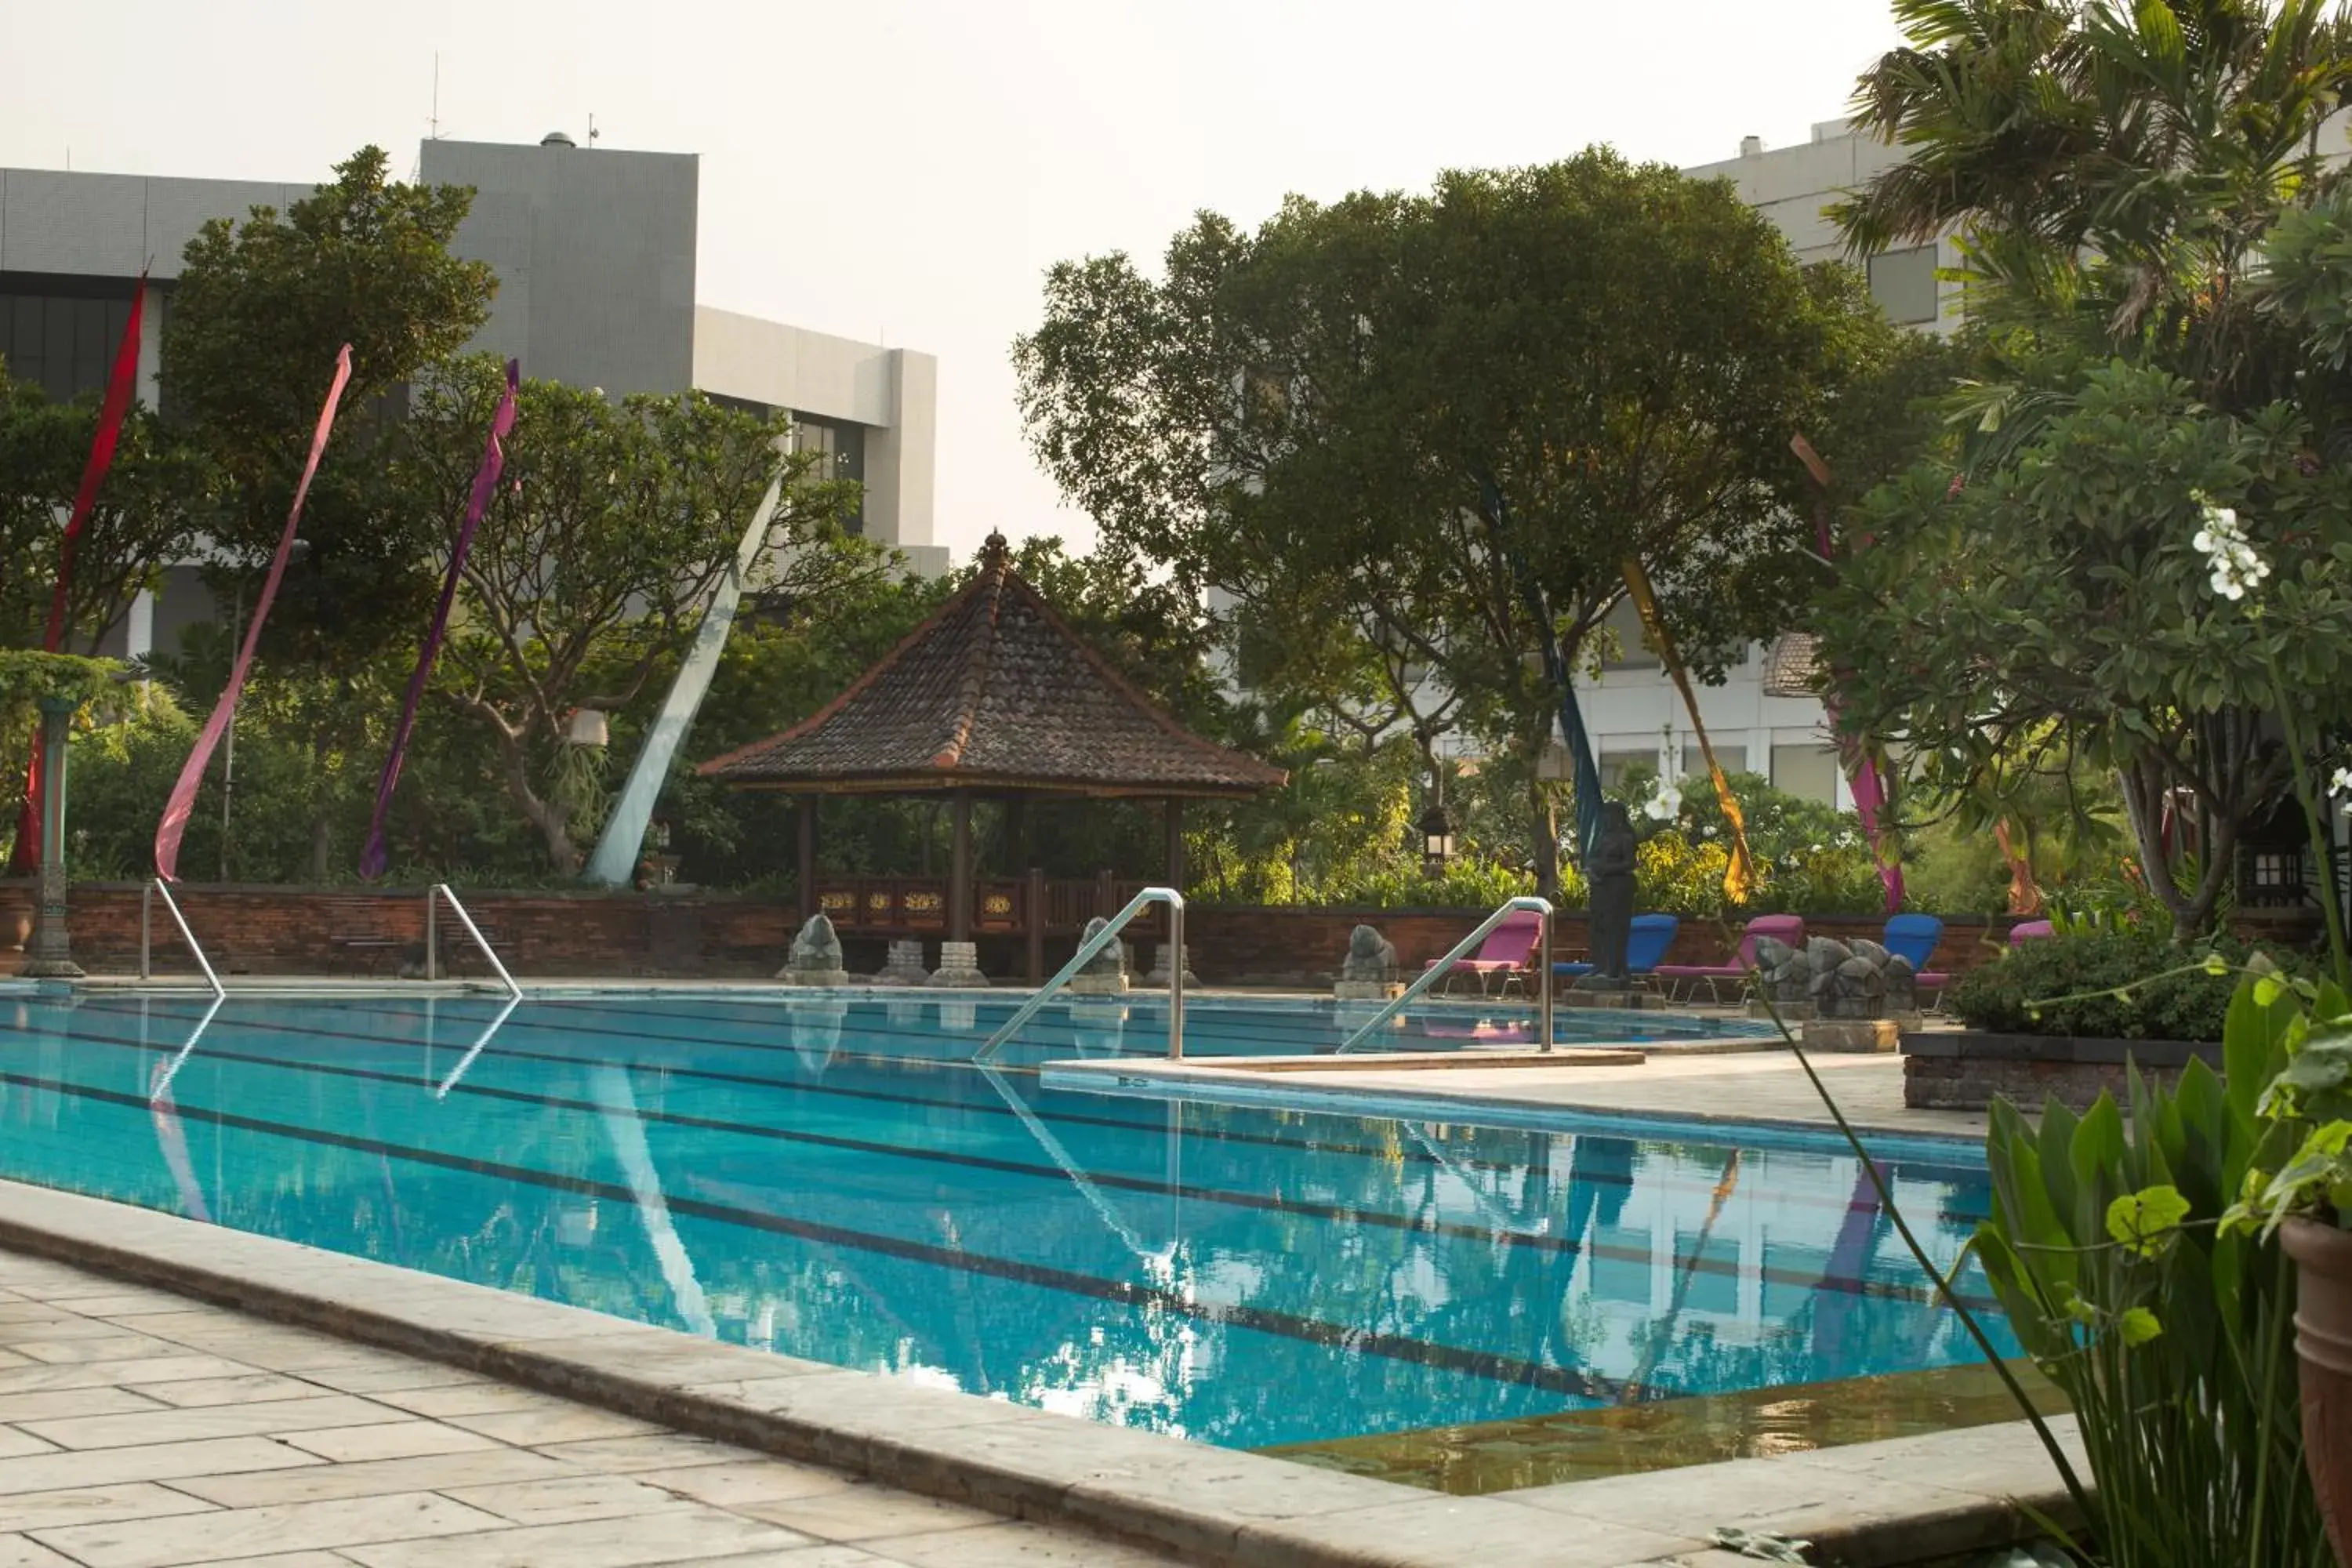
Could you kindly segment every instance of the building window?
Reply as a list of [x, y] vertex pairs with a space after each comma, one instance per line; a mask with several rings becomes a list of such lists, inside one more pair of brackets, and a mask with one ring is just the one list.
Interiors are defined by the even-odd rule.
[[1868, 285], [1872, 296], [1891, 321], [1899, 324], [1917, 325], [1934, 322], [1938, 317], [1937, 247], [1932, 244], [1905, 250], [1886, 252], [1871, 258], [1868, 262]]
[[[796, 453], [820, 453], [825, 461], [812, 470], [814, 477], [864, 483], [864, 427], [853, 423], [827, 420], [794, 412], [793, 416], [793, 450]], [[864, 523], [863, 498], [845, 522], [849, 532], [862, 534]]]
[[1658, 657], [1643, 641], [1643, 628], [1638, 609], [1630, 598], [1622, 598], [1612, 608], [1601, 623], [1601, 628], [1613, 636], [1614, 647], [1602, 660], [1603, 670], [1657, 668], [1661, 663]]
[[1770, 760], [1772, 785], [1783, 793], [1835, 805], [1839, 768], [1836, 750], [1830, 745], [1774, 745]]
[[54, 401], [66, 402], [87, 394], [102, 394], [129, 316], [131, 286], [128, 282], [20, 275], [0, 279], [0, 359], [11, 377], [38, 385]]
[[[1727, 775], [1744, 772], [1748, 763], [1745, 746], [1716, 745], [1715, 750], [1717, 762]], [[1682, 767], [1685, 778], [1704, 778], [1707, 773], [1705, 754], [1697, 745], [1692, 744], [1685, 747], [1682, 755]]]
[[1638, 766], [1654, 772], [1658, 760], [1658, 753], [1654, 748], [1636, 751], [1614, 752], [1603, 751], [1598, 758], [1598, 765], [1603, 790], [1614, 790], [1622, 786], [1629, 770]]

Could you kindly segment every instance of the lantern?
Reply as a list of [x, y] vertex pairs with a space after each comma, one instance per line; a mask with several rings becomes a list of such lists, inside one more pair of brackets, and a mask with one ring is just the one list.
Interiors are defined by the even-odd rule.
[[1819, 678], [1819, 652], [1817, 639], [1810, 633], [1788, 633], [1775, 640], [1767, 654], [1762, 677], [1763, 695], [1775, 698], [1801, 698], [1817, 695]]
[[1425, 867], [1433, 874], [1443, 868], [1454, 852], [1454, 827], [1441, 803], [1433, 801], [1420, 817], [1418, 825]]

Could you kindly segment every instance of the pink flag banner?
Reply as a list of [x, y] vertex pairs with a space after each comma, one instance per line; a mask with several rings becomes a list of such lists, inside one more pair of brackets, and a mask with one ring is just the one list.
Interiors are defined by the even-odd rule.
[[[134, 288], [123, 333], [118, 342], [91, 446], [61, 540], [59, 562], [43, 641], [44, 652], [60, 652], [68, 606], [70, 584], [79, 540], [115, 453], [136, 384], [146, 278], [143, 268]], [[32, 760], [10, 868], [13, 874], [30, 875], [39, 865], [42, 743], [37, 729], [33, 739]]]
[[494, 413], [486, 447], [453, 547], [437, 607], [419, 652], [393, 742], [379, 783], [369, 835], [360, 862], [361, 876], [369, 881], [380, 877], [387, 867], [386, 819], [419, 707], [445, 635], [470, 545], [498, 482], [504, 462], [503, 442], [515, 422], [520, 362], [509, 359], [505, 369], [505, 389]]
[[155, 842], [155, 864], [158, 876], [166, 881], [177, 881], [177, 856], [201, 780], [236, 709], [251, 666], [267, 616], [284, 575], [305, 500], [330, 437], [338, 405], [351, 375], [351, 349], [347, 343], [339, 351], [334, 375], [321, 409], [289, 515], [228, 681], [181, 773], [160, 821]]

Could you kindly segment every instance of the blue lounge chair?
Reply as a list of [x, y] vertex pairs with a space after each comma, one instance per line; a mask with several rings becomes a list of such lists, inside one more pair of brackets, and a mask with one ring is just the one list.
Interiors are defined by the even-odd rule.
[[[1629, 973], [1639, 978], [1652, 975], [1669, 950], [1678, 931], [1679, 918], [1671, 914], [1643, 914], [1633, 918], [1628, 935], [1627, 956]], [[1592, 973], [1594, 966], [1589, 962], [1555, 962], [1553, 969], [1556, 979], [1572, 980]]]
[[1951, 979], [1948, 973], [1929, 969], [1928, 964], [1939, 944], [1945, 925], [1940, 918], [1927, 914], [1909, 913], [1895, 915], [1886, 921], [1881, 942], [1892, 954], [1905, 958], [1912, 967], [1917, 990], [1935, 994], [1937, 1004], [1940, 1008], [1942, 994]]

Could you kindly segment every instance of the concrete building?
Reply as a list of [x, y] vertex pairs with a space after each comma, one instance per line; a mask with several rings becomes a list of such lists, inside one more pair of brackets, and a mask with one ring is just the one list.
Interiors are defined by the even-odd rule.
[[[1837, 121], [1816, 124], [1807, 143], [1767, 151], [1757, 137], [1746, 138], [1737, 157], [1685, 170], [1695, 177], [1728, 179], [1749, 204], [1772, 219], [1804, 263], [1843, 259], [1844, 245], [1823, 208], [1901, 159], [1898, 151]], [[1837, 764], [1825, 710], [1816, 698], [1768, 695], [1765, 677], [1769, 649], [1759, 644], [1717, 684], [1696, 690], [1702, 721], [1725, 768], [1766, 775], [1780, 789], [1851, 809], [1852, 793]], [[1612, 620], [1622, 655], [1578, 682], [1579, 697], [1606, 783], [1613, 783], [1635, 762], [1654, 765], [1663, 778], [1685, 777], [1705, 771], [1683, 703], [1657, 658], [1641, 647], [1637, 615], [1630, 604], [1620, 604]], [[1959, 325], [1959, 286], [1937, 277], [1959, 260], [1948, 240], [1870, 258], [1866, 269], [1871, 293], [1894, 322], [1947, 335]]]
[[[452, 249], [491, 265], [500, 279], [490, 319], [468, 347], [520, 358], [525, 374], [621, 395], [698, 390], [750, 407], [791, 413], [798, 446], [827, 453], [834, 475], [864, 483], [860, 532], [906, 552], [915, 570], [936, 574], [949, 563], [933, 540], [937, 363], [931, 355], [848, 340], [708, 307], [696, 301], [699, 159], [692, 155], [579, 148], [558, 133], [533, 146], [428, 140], [420, 148], [419, 176], [427, 183], [473, 185], [478, 195]], [[158, 406], [161, 345], [184, 247], [205, 222], [267, 205], [281, 211], [310, 194], [312, 184], [0, 168], [0, 356], [11, 373], [64, 399], [102, 388], [142, 266], [150, 268], [138, 384], [142, 401]], [[161, 595], [142, 595], [109, 651], [133, 656], [174, 646], [180, 629], [215, 613], [193, 565], [169, 571]]]

